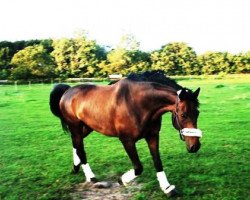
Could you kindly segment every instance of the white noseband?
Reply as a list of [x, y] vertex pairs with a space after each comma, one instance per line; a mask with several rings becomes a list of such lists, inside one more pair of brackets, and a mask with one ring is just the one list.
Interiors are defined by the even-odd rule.
[[202, 131], [200, 129], [190, 128], [185, 128], [181, 130], [181, 134], [185, 136], [194, 137], [202, 137]]

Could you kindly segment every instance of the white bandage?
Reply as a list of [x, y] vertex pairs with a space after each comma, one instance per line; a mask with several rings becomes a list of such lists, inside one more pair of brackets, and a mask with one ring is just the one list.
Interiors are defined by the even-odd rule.
[[121, 179], [123, 184], [126, 186], [126, 185], [138, 176], [135, 175], [135, 171], [136, 170], [132, 169], [122, 175]]
[[91, 178], [94, 178], [95, 176], [90, 167], [88, 163], [87, 164], [83, 164], [82, 166], [86, 179], [87, 182], [91, 182]]
[[73, 148], [73, 160], [74, 166], [78, 166], [81, 162], [76, 152], [76, 150], [77, 149]]
[[190, 128], [185, 128], [181, 130], [181, 134], [185, 136], [202, 137], [202, 131], [200, 129]]
[[170, 184], [167, 179], [166, 175], [164, 171], [160, 172], [157, 173], [157, 178], [159, 182], [161, 188], [164, 193], [167, 194], [171, 191], [175, 189], [175, 186], [174, 185], [170, 185]]
[[164, 171], [160, 172], [157, 173], [157, 178], [159, 182], [161, 189], [164, 190], [170, 186], [170, 184], [167, 179], [166, 175]]

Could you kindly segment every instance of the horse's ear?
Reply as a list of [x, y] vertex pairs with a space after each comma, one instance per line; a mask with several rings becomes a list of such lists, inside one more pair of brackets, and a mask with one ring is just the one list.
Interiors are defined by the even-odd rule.
[[177, 93], [178, 96], [180, 100], [184, 100], [186, 96], [186, 92], [187, 93], [185, 89], [180, 89], [182, 90], [178, 90]]
[[200, 86], [193, 94], [193, 96], [197, 99], [200, 92]]

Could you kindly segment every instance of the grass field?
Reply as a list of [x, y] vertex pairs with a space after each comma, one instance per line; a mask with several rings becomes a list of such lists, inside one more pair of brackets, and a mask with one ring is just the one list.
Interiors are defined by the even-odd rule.
[[[178, 81], [181, 85], [194, 89], [201, 86], [200, 100], [201, 104], [200, 109], [199, 128], [203, 130], [202, 146], [198, 154], [188, 154], [183, 143], [179, 138], [176, 130], [172, 127], [169, 114], [164, 115], [163, 125], [161, 131], [160, 147], [162, 160], [167, 174], [171, 183], [176, 185], [181, 194], [177, 199], [210, 199], [237, 200], [250, 198], [250, 79], [250, 75], [236, 77], [226, 77], [222, 79], [209, 78], [185, 80]], [[52, 85], [22, 85], [17, 87], [11, 86], [0, 86], [0, 199], [70, 199], [70, 192], [76, 183], [84, 182], [83, 172], [76, 175], [70, 175], [72, 160], [72, 149], [70, 136], [62, 132], [58, 119], [49, 112], [48, 99]], [[93, 133], [86, 140], [86, 148], [88, 159], [98, 179], [115, 180], [124, 172], [131, 168], [130, 162], [118, 140]], [[159, 188], [152, 161], [146, 144], [142, 139], [137, 146], [144, 168], [143, 175], [138, 178], [138, 182], [143, 184], [142, 188], [134, 193], [133, 199], [138, 199], [158, 200], [167, 198]]]

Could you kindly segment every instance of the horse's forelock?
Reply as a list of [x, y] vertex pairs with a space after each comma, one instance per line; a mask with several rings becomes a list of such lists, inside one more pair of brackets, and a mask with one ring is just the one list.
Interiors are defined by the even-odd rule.
[[199, 108], [199, 104], [200, 104], [198, 99], [196, 95], [192, 92], [193, 91], [187, 88], [183, 88], [184, 91], [185, 89], [185, 99], [193, 103], [193, 105], [197, 108]]
[[191, 89], [190, 92], [188, 96], [189, 96], [188, 99], [193, 103], [196, 108], [200, 108], [199, 107], [200, 104], [198, 99], [197, 96], [194, 95], [194, 93], [192, 93]]

